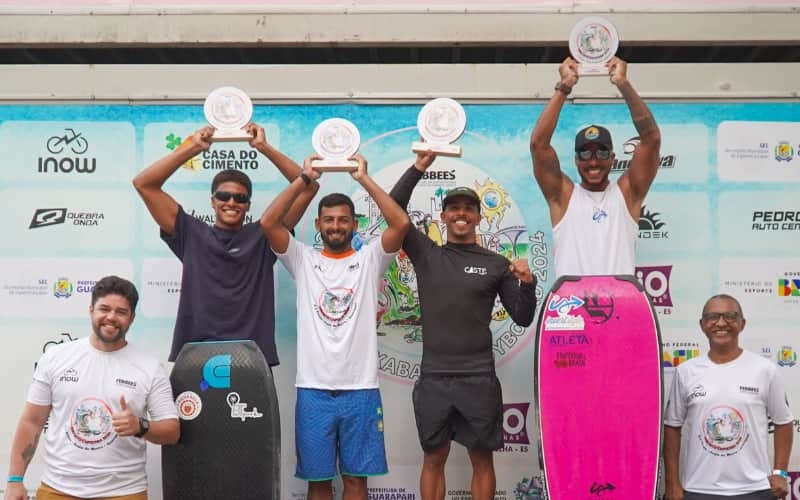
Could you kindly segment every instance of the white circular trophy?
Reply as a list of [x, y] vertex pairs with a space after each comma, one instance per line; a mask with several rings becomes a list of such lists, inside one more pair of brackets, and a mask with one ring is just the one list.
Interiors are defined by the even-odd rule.
[[235, 87], [226, 86], [215, 89], [207, 97], [204, 104], [204, 113], [208, 123], [216, 129], [211, 140], [216, 142], [249, 141], [253, 137], [242, 128], [250, 122], [253, 112], [252, 102], [245, 92]]
[[420, 135], [425, 140], [412, 143], [412, 151], [416, 153], [431, 151], [438, 155], [460, 157], [462, 153], [461, 147], [453, 144], [464, 132], [466, 125], [466, 115], [463, 107], [455, 100], [448, 98], [436, 98], [425, 104], [419, 113], [417, 125]]
[[569, 40], [569, 47], [571, 55], [578, 63], [578, 74], [582, 76], [591, 76], [608, 75], [609, 73], [606, 63], [613, 58], [619, 47], [619, 35], [613, 24], [605, 18], [599, 17], [589, 17], [581, 20], [573, 27]]
[[358, 152], [360, 145], [360, 134], [356, 126], [348, 120], [340, 118], [331, 118], [319, 123], [312, 133], [312, 145], [314, 149], [323, 159], [312, 160], [312, 167], [322, 171], [332, 172], [337, 171], [353, 171], [358, 169], [358, 161], [349, 159]]

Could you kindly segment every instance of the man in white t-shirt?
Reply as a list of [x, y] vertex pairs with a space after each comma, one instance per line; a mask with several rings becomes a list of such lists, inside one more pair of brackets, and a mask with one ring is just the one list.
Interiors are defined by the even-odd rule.
[[638, 142], [627, 170], [615, 182], [608, 179], [615, 156], [610, 132], [602, 126], [591, 125], [579, 130], [575, 140], [575, 162], [581, 183], [576, 184], [561, 170], [558, 156], [551, 142], [560, 114], [568, 96], [578, 81], [578, 63], [568, 56], [559, 67], [560, 79], [555, 86], [554, 93], [542, 112], [531, 135], [530, 146], [534, 175], [549, 207], [553, 235], [555, 276], [568, 275], [586, 275], [635, 274], [635, 246], [641, 207], [658, 169], [661, 138], [659, 129], [651, 112], [627, 78], [627, 62], [614, 56], [607, 64], [611, 83], [616, 86], [626, 103], [638, 135]]
[[274, 199], [261, 218], [261, 225], [274, 252], [295, 280], [297, 289], [297, 399], [295, 412], [296, 476], [308, 482], [308, 500], [332, 500], [332, 479], [341, 472], [344, 488], [343, 497], [349, 500], [367, 500], [367, 476], [388, 473], [384, 446], [382, 405], [378, 385], [376, 324], [378, 292], [384, 274], [400, 247], [410, 225], [406, 212], [367, 174], [367, 161], [357, 154], [358, 168], [350, 174], [367, 192], [385, 219], [387, 226], [381, 235], [355, 251], [350, 239], [358, 224], [352, 199], [337, 192], [320, 199], [315, 225], [324, 244], [321, 252], [296, 240], [281, 221], [291, 205], [322, 173], [310, 167], [316, 155], [306, 159], [301, 174]]
[[[728, 295], [720, 294], [712, 297], [705, 303], [699, 325], [709, 341], [708, 354], [680, 364], [676, 371], [665, 414], [664, 445], [666, 500], [746, 499], [751, 500], [782, 498], [789, 492], [787, 468], [793, 440], [793, 418], [776, 365], [756, 354], [744, 350], [739, 346], [738, 338], [746, 323], [739, 301]], [[768, 430], [770, 420], [774, 426], [774, 459], [771, 465], [768, 452]]]
[[95, 283], [89, 310], [93, 333], [88, 337], [48, 349], [38, 363], [12, 444], [5, 500], [26, 500], [28, 496], [22, 479], [34, 454], [45, 424], [50, 419], [48, 431], [45, 435], [45, 470], [36, 495], [37, 500], [73, 500], [84, 499], [147, 500], [146, 441], [156, 444], [174, 444], [179, 440], [180, 428], [171, 386], [164, 369], [158, 360], [128, 344], [126, 334], [134, 318], [139, 295], [131, 281], [108, 275]]

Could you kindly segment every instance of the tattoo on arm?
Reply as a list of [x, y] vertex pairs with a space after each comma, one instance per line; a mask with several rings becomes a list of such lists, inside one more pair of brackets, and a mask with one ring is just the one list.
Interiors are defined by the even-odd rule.
[[633, 119], [634, 124], [636, 129], [640, 136], [657, 129], [657, 126], [654, 118], [651, 113], [648, 112], [645, 116], [637, 117]]
[[32, 459], [35, 453], [38, 443], [40, 437], [40, 433], [37, 433], [34, 439], [34, 441], [27, 446], [25, 448], [22, 452], [22, 457], [25, 464], [26, 468]]

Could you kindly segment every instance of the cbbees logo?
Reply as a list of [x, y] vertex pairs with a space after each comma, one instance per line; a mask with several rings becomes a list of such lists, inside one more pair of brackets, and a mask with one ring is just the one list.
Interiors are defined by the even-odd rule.
[[51, 155], [38, 157], [37, 172], [42, 173], [82, 173], [89, 174], [94, 173], [96, 169], [97, 159], [83, 156], [89, 148], [88, 140], [80, 133], [71, 128], [64, 128], [64, 135], [57, 134], [48, 138], [45, 145], [47, 150]]
[[503, 439], [505, 444], [530, 444], [530, 442], [526, 427], [527, 415], [530, 403], [513, 403], [511, 404], [503, 404]]
[[661, 213], [648, 211], [646, 205], [642, 205], [640, 212], [640, 216], [638, 224], [639, 228], [639, 232], [638, 237], [641, 239], [669, 239], [669, 232], [660, 230], [667, 224], [659, 219]]
[[455, 170], [429, 170], [425, 171], [422, 175], [422, 180], [427, 180], [454, 181], [456, 179]]
[[64, 208], [50, 208], [46, 209], [36, 209], [28, 229], [32, 229], [60, 224], [63, 224], [68, 221], [74, 226], [98, 226], [100, 221], [104, 220], [104, 213], [100, 212], [71, 212]]
[[782, 278], [777, 280], [777, 292], [778, 296], [783, 297], [800, 297], [800, 279], [788, 279]]
[[779, 162], [783, 161], [788, 162], [792, 160], [794, 156], [794, 149], [789, 141], [780, 141], [776, 144], [774, 152], [775, 154], [775, 159]]
[[[631, 138], [623, 144], [623, 154], [631, 156], [630, 158], [623, 158], [615, 157], [612, 163], [611, 172], [621, 173], [625, 171], [629, 168], [633, 153], [640, 142], [640, 137], [636, 136]], [[664, 169], [669, 168], [674, 168], [676, 164], [676, 157], [673, 155], [660, 156], [658, 168]]]
[[672, 307], [673, 305], [671, 298], [669, 282], [672, 268], [671, 264], [670, 266], [637, 266], [635, 270], [635, 275], [639, 280], [644, 288], [646, 293], [651, 300], [654, 306]]

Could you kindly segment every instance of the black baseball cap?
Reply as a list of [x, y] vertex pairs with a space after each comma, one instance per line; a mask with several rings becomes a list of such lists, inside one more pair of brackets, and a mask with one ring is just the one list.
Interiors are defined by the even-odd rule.
[[447, 204], [452, 201], [458, 197], [465, 197], [476, 204], [480, 206], [480, 198], [476, 191], [468, 187], [464, 186], [460, 186], [449, 190], [443, 200], [442, 205], [442, 209], [446, 208]]
[[604, 147], [610, 151], [613, 151], [613, 144], [610, 132], [604, 127], [597, 125], [591, 125], [582, 129], [577, 133], [575, 141], [575, 151], [579, 151], [585, 148], [586, 145], [591, 144], [598, 144]]

